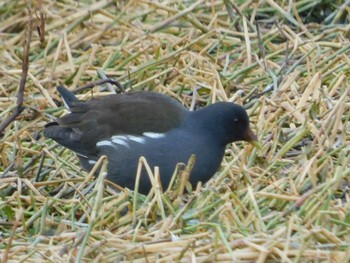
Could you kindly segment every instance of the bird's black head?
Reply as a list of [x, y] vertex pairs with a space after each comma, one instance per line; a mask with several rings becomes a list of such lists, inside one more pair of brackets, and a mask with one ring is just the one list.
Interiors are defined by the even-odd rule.
[[254, 144], [257, 140], [256, 135], [252, 131], [249, 126], [249, 118], [245, 109], [241, 106], [233, 103], [225, 102], [219, 102], [200, 110], [195, 113], [197, 121], [201, 123], [201, 129], [205, 130], [209, 133], [216, 137], [222, 144], [226, 144], [237, 141], [246, 141]]

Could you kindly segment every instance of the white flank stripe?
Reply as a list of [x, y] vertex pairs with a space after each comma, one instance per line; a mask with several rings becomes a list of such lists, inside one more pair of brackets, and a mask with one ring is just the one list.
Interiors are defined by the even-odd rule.
[[96, 161], [92, 160], [88, 160], [88, 163], [93, 165], [96, 164]]
[[88, 157], [79, 153], [75, 152], [78, 156], [82, 157], [87, 159]]
[[103, 140], [105, 141], [99, 141], [96, 145], [97, 147], [106, 146], [113, 146], [112, 142], [107, 140]]
[[146, 132], [142, 134], [144, 135], [142, 136], [144, 136], [155, 139], [164, 138], [165, 136], [165, 134], [163, 133], [156, 133], [150, 132]]
[[131, 135], [127, 137], [129, 140], [139, 143], [143, 144], [145, 143], [145, 139], [141, 137], [137, 136], [131, 136]]
[[111, 140], [127, 140], [127, 136], [119, 135], [115, 135], [111, 137]]
[[112, 138], [112, 142], [116, 144], [124, 146], [128, 148], [129, 148], [129, 146], [125, 139], [114, 138], [113, 140]]
[[130, 148], [129, 142], [130, 143], [131, 141], [136, 143], [145, 144], [146, 142], [146, 137], [154, 139], [158, 139], [166, 136], [162, 133], [145, 132], [143, 135], [145, 137], [140, 136], [126, 135], [118, 135], [112, 136], [110, 140], [106, 140], [98, 142], [96, 145], [97, 147], [110, 146], [116, 146], [118, 145]]

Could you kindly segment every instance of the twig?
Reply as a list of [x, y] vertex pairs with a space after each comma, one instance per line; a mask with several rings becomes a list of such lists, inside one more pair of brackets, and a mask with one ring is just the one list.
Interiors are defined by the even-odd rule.
[[[265, 88], [262, 92], [253, 95], [249, 98], [247, 99], [251, 100], [262, 96], [270, 92], [275, 89], [276, 86], [277, 88], [282, 81], [285, 74], [291, 71], [290, 69], [286, 71], [288, 64], [289, 66], [291, 54], [288, 53], [289, 49], [289, 47], [288, 43], [289, 43], [288, 39], [285, 35], [279, 24], [275, 20], [275, 24], [279, 31], [282, 36], [286, 42], [285, 56], [285, 60], [280, 70], [278, 71], [277, 76], [279, 76], [274, 83], [270, 84], [267, 86]], [[269, 71], [271, 73], [268, 68], [267, 66], [264, 49], [262, 45], [262, 41], [259, 29], [259, 26], [257, 22], [257, 30], [259, 46], [260, 52], [261, 52], [264, 59], [264, 64], [265, 70]], [[296, 65], [293, 65], [293, 70], [298, 64], [299, 66], [299, 60], [297, 64], [296, 62]]]
[[23, 104], [24, 96], [24, 92], [29, 66], [29, 56], [30, 46], [32, 34], [32, 14], [31, 9], [32, 8], [28, 7], [29, 12], [28, 27], [26, 37], [27, 35], [26, 40], [24, 46], [23, 58], [22, 63], [22, 74], [17, 95], [17, 104], [15, 109], [11, 115], [1, 123], [0, 128], [0, 134], [2, 134], [4, 130], [10, 123], [14, 121], [17, 116], [24, 110]]
[[83, 86], [77, 88], [71, 91], [74, 93], [75, 93], [79, 92], [83, 90], [90, 89], [98, 85], [103, 85], [101, 84], [109, 83], [114, 85], [118, 87], [118, 88], [121, 92], [125, 92], [125, 90], [123, 86], [119, 81], [110, 79], [103, 79], [95, 81], [94, 81], [87, 84]]
[[[100, 68], [97, 72], [100, 78], [104, 80], [107, 80], [108, 78], [104, 71], [101, 69]], [[112, 85], [110, 84], [112, 83], [106, 83], [108, 90], [113, 93], [117, 93], [116, 92]], [[119, 84], [118, 88], [123, 92], [124, 92], [123, 87], [117, 80], [117, 85]]]
[[266, 71], [268, 70], [268, 66], [266, 61], [265, 50], [263, 46], [262, 38], [261, 37], [259, 25], [259, 21], [256, 22], [256, 27], [258, 39], [258, 45], [262, 59], [263, 59], [264, 70]]
[[[39, 37], [41, 44], [44, 44], [45, 42], [45, 24], [46, 14], [43, 12], [42, 7], [42, 3], [43, 2], [39, 1], [38, 2], [39, 7], [36, 8], [35, 13], [36, 16], [40, 23], [39, 24], [37, 27], [37, 29]], [[39, 14], [36, 12], [39, 11]]]
[[21, 219], [17, 218], [16, 219], [15, 221], [14, 221], [11, 234], [7, 242], [7, 245], [4, 253], [2, 257], [1, 263], [5, 263], [8, 262], [9, 256], [10, 251], [12, 243], [16, 234], [16, 231], [18, 227], [20, 222], [18, 221]]

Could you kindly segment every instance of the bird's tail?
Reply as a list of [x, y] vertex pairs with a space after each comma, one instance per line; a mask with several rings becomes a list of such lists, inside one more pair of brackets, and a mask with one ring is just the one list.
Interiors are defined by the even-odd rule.
[[67, 108], [70, 108], [72, 103], [76, 101], [78, 101], [78, 99], [73, 93], [63, 86], [57, 86], [57, 90], [60, 94]]

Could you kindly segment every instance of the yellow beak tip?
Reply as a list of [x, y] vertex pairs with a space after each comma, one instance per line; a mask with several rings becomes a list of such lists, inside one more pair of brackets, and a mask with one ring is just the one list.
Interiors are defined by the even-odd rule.
[[259, 150], [262, 149], [262, 145], [257, 141], [255, 140], [250, 141], [248, 142], [253, 145], [255, 147], [259, 149]]

